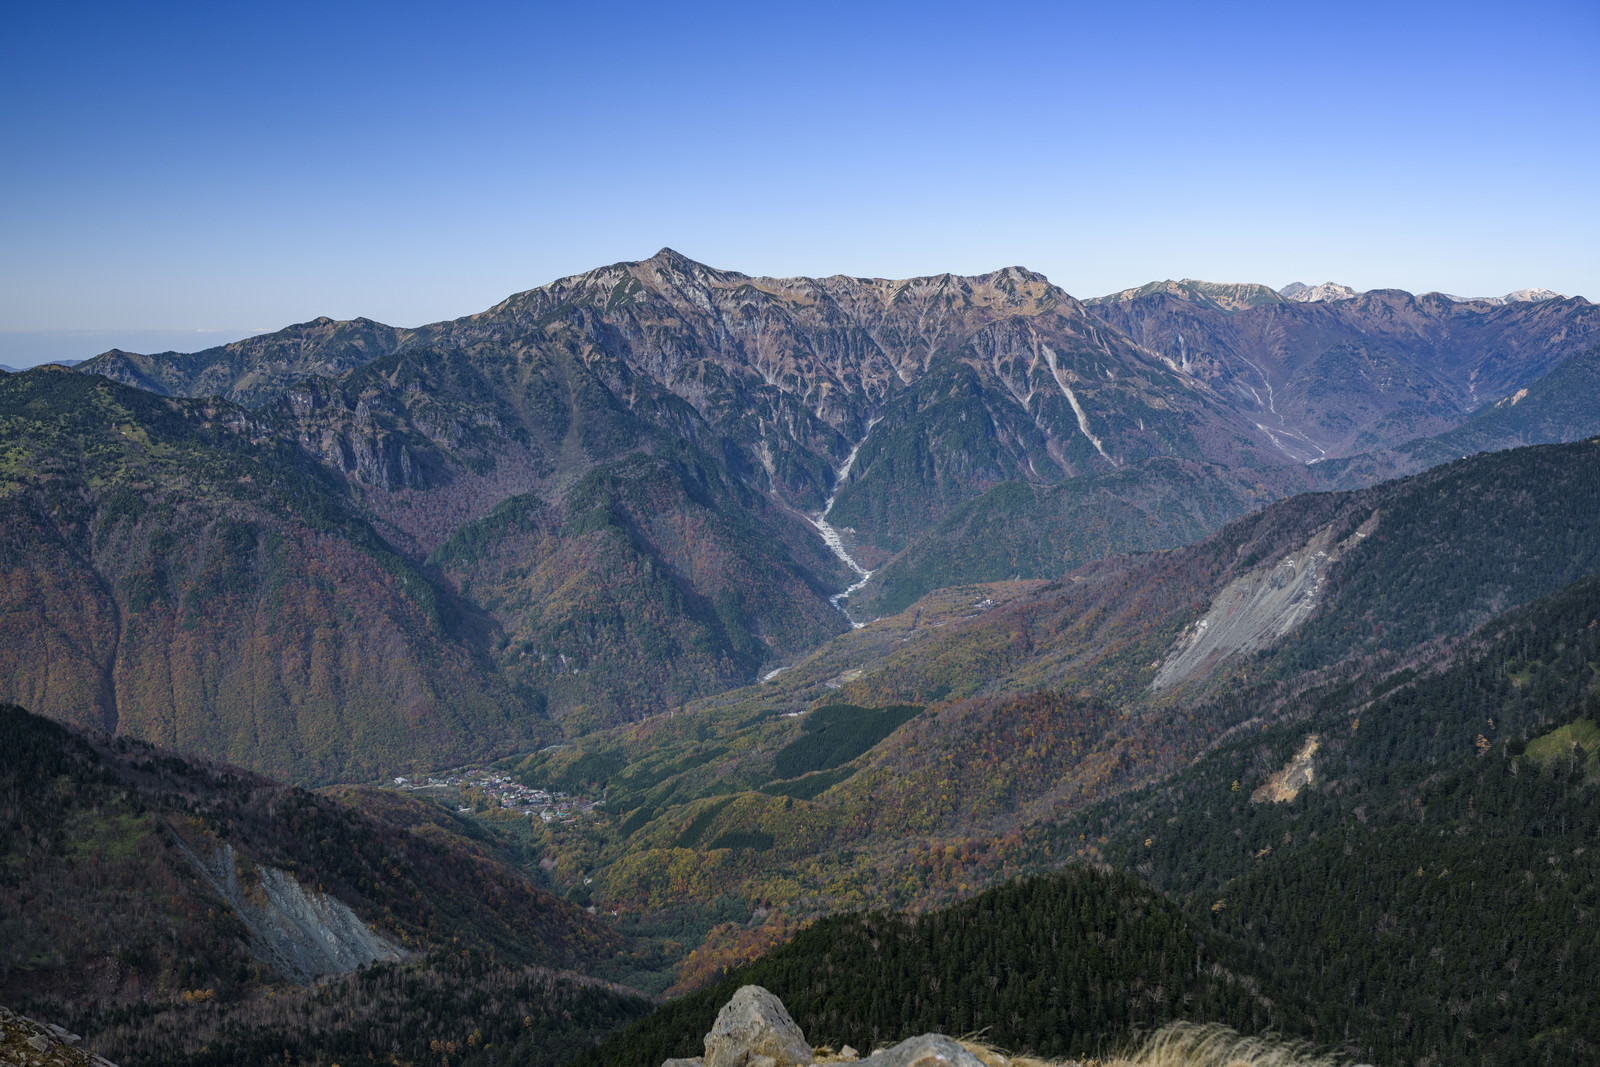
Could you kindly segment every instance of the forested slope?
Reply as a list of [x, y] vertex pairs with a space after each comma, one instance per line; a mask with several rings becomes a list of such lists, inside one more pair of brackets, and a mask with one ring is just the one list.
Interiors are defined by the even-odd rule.
[[[1095, 855], [1148, 877], [1244, 952], [1250, 969], [1312, 991], [1313, 1033], [1378, 1062], [1578, 1062], [1600, 1042], [1586, 992], [1600, 976], [1600, 854], [1593, 815], [1600, 779], [1594, 722], [1600, 711], [1600, 580], [1592, 576], [1496, 621], [1441, 662], [1401, 664], [1331, 677], [1297, 697], [1298, 713], [1286, 721], [1248, 723], [1180, 775], [1062, 822], [1050, 847], [1068, 854], [1096, 841]], [[1310, 737], [1318, 738], [1309, 782], [1290, 801], [1269, 802], [1253, 795]], [[1232, 697], [1247, 706], [1269, 695], [1265, 686]]]
[[[427, 1054], [431, 1042], [447, 1040], [465, 1049], [475, 1028], [503, 1043], [528, 1039], [535, 1025], [545, 1039], [536, 1062], [553, 1063], [643, 1007], [639, 997], [581, 978], [610, 959], [622, 942], [604, 924], [533, 885], [474, 824], [430, 806], [357, 795], [337, 798], [285, 786], [238, 770], [178, 756], [128, 739], [82, 734], [12, 706], [0, 706], [0, 1002], [87, 1034], [96, 1050], [122, 1064], [276, 1062], [287, 1049], [295, 1056]], [[313, 988], [282, 972], [251, 918], [216, 892], [197, 864], [221, 856], [244, 890], [245, 902], [267, 903], [267, 879], [295, 881], [312, 901], [336, 900], [405, 952], [407, 958], [328, 974]], [[293, 922], [315, 925], [308, 911]]]

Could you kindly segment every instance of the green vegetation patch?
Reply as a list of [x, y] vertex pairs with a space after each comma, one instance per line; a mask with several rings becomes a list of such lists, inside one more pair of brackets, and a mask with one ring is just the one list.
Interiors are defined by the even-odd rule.
[[708, 804], [700, 811], [679, 836], [675, 847], [684, 848], [694, 848], [711, 824], [722, 811], [731, 802], [730, 798]]
[[1561, 761], [1581, 762], [1591, 775], [1600, 774], [1600, 725], [1588, 718], [1580, 718], [1528, 742], [1526, 751], [1529, 758], [1539, 763], [1542, 767], [1549, 768]]
[[710, 843], [709, 848], [713, 850], [720, 849], [745, 849], [761, 852], [769, 851], [775, 843], [775, 835], [762, 831], [730, 831], [720, 835]]
[[796, 778], [813, 772], [834, 769], [865, 753], [923, 710], [920, 706], [900, 705], [877, 709], [848, 705], [833, 705], [812, 710], [804, 719], [802, 736], [779, 751], [774, 758], [774, 772], [778, 780]]
[[762, 792], [770, 795], [802, 800], [813, 800], [835, 785], [848, 779], [855, 773], [853, 768], [846, 766], [828, 771], [815, 772], [790, 780], [774, 781], [762, 787]]

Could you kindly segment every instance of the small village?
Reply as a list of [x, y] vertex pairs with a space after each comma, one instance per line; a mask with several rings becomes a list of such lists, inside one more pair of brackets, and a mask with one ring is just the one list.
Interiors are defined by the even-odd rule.
[[[402, 776], [393, 778], [393, 787], [403, 791], [453, 791], [464, 800], [480, 799], [485, 803], [550, 824], [571, 822], [591, 813], [595, 807], [595, 802], [567, 794], [528, 786], [514, 780], [508, 775], [483, 768], [428, 777], [420, 781]], [[472, 802], [460, 804], [457, 810], [464, 814], [485, 810]]]

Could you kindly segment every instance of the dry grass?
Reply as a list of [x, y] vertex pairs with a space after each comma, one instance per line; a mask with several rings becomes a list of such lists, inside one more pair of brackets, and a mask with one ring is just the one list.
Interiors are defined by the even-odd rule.
[[[1346, 1067], [1348, 1061], [1336, 1056], [1315, 1054], [1306, 1043], [1276, 1038], [1247, 1037], [1219, 1024], [1203, 1025], [1179, 1022], [1163, 1027], [1131, 1052], [1087, 1059], [1051, 1061], [1025, 1055], [1012, 1056], [972, 1036], [962, 1038], [960, 1043], [988, 1067]], [[815, 1050], [816, 1065], [846, 1065], [863, 1058], [848, 1048], [840, 1052], [824, 1046]]]
[[1345, 1061], [1338, 1057], [1314, 1054], [1308, 1044], [1273, 1038], [1244, 1037], [1225, 1027], [1177, 1023], [1161, 1029], [1130, 1058], [1109, 1060], [1106, 1067], [1254, 1067], [1337, 1067]]
[[1131, 1052], [1081, 1060], [1049, 1061], [1027, 1056], [1010, 1056], [979, 1041], [965, 1039], [962, 1043], [989, 1067], [1342, 1067], [1348, 1062], [1336, 1056], [1315, 1054], [1308, 1044], [1275, 1038], [1245, 1037], [1224, 1026], [1174, 1023], [1158, 1031]]

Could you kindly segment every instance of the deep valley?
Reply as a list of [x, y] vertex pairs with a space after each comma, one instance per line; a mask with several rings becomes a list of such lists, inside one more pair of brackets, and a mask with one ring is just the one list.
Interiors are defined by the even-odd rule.
[[105, 355], [0, 377], [0, 1003], [75, 1030], [117, 1063], [658, 1063], [690, 1054], [738, 985], [767, 985], [817, 1040], [866, 1047], [935, 1028], [1049, 1056], [1091, 1056], [1175, 1018], [1302, 1038], [1365, 1063], [1581, 1063], [1600, 1045], [1583, 993], [1600, 977], [1596, 788], [1600, 781], [1600, 312], [1584, 298], [1469, 299], [1170, 281], [1082, 302], [1020, 266], [977, 277], [771, 279], [712, 269], [668, 249], [511, 296], [482, 313], [415, 328], [319, 319], [205, 352]]

